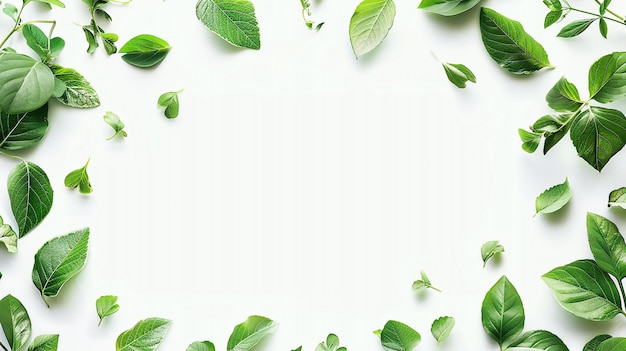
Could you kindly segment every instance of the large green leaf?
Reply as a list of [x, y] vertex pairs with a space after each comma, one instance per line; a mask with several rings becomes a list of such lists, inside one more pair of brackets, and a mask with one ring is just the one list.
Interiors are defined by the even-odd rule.
[[77, 108], [89, 108], [96, 107], [100, 105], [99, 97], [96, 91], [93, 87], [82, 75], [72, 68], [68, 68], [57, 65], [53, 65], [51, 68], [56, 78], [62, 81], [66, 86], [66, 90], [57, 100], [66, 105]]
[[606, 272], [621, 280], [626, 276], [626, 244], [623, 237], [614, 223], [603, 217], [592, 213], [587, 213], [587, 228], [589, 244], [595, 260], [599, 267]]
[[614, 338], [608, 339], [604, 341], [598, 346], [597, 351], [621, 351], [626, 350], [626, 338], [620, 337], [622, 338]]
[[520, 333], [524, 327], [525, 317], [523, 305], [520, 297], [517, 291], [505, 275], [487, 292], [483, 301], [481, 310], [483, 327], [489, 336], [501, 346], [505, 343], [510, 341]]
[[384, 40], [393, 24], [396, 12], [395, 3], [391, 0], [363, 0], [357, 7], [351, 18], [349, 28], [349, 35], [353, 51], [357, 59], [375, 48]]
[[544, 48], [526, 32], [521, 24], [517, 21], [508, 18], [491, 9], [483, 7], [480, 13], [480, 27], [483, 43], [488, 53], [496, 63], [508, 71], [514, 74], [528, 74], [545, 67], [552, 67]]
[[562, 77], [547, 94], [546, 99], [549, 106], [556, 111], [563, 112], [576, 112], [583, 104], [580, 98], [579, 93], [575, 85], [571, 83], [564, 77]]
[[272, 320], [265, 317], [253, 315], [253, 316], [248, 317], [246, 321], [236, 326], [229, 338], [227, 345], [227, 351], [247, 351], [251, 350], [266, 336], [273, 333], [279, 325]]
[[567, 347], [559, 337], [548, 331], [542, 330], [536, 330], [525, 333], [511, 343], [506, 349], [510, 351], [569, 351]]
[[53, 201], [53, 191], [46, 173], [40, 167], [33, 163], [27, 161], [23, 161], [14, 168], [9, 175], [7, 185], [13, 214], [18, 225], [18, 233], [19, 237], [25, 236], [45, 218], [51, 209]]
[[196, 14], [198, 19], [213, 32], [228, 42], [236, 46], [258, 50], [261, 46], [259, 29], [254, 7], [253, 3], [247, 0], [198, 0], [196, 7]]
[[64, 284], [82, 270], [86, 263], [89, 237], [89, 228], [85, 228], [53, 239], [45, 243], [36, 254], [32, 274], [32, 281], [41, 293], [42, 299], [46, 302], [45, 297], [56, 297]]
[[28, 342], [31, 334], [31, 322], [28, 313], [20, 301], [11, 295], [6, 295], [0, 302], [0, 323], [1, 325], [11, 350], [17, 351]]
[[17, 245], [18, 239], [17, 235], [10, 225], [4, 223], [2, 217], [0, 217], [0, 241], [6, 248], [9, 253], [17, 253], [18, 249]]
[[385, 325], [380, 335], [383, 348], [387, 351], [411, 351], [421, 342], [421, 337], [419, 333], [409, 326], [398, 321], [390, 320]]
[[563, 266], [558, 267], [543, 275], [542, 278], [552, 291], [560, 305], [566, 310], [579, 317], [590, 320], [599, 321], [611, 319], [622, 312], [621, 307], [621, 299], [616, 286], [607, 273], [601, 270], [599, 266], [592, 260], [579, 260]]
[[11, 115], [0, 112], [0, 149], [11, 150], [18, 150], [27, 148], [38, 144], [44, 136], [48, 128], [48, 122], [47, 118], [48, 112], [48, 104], [46, 104], [34, 111], [18, 114]]
[[57, 351], [59, 335], [57, 334], [51, 334], [49, 335], [41, 335], [36, 337], [31, 345], [29, 346], [28, 351]]
[[49, 100], [52, 95], [54, 87], [54, 76], [49, 68], [42, 63], [28, 56], [15, 53], [2, 53], [0, 56], [0, 85], [2, 88], [2, 94], [0, 94], [0, 110], [9, 114], [19, 114], [32, 111], [42, 106]]
[[148, 318], [138, 322], [130, 329], [125, 331], [119, 335], [116, 341], [116, 351], [152, 351], [157, 349], [167, 333], [171, 324], [171, 320], [160, 318]]
[[626, 143], [626, 118], [620, 111], [608, 108], [591, 106], [589, 109], [582, 111], [576, 116], [572, 122], [570, 132], [570, 137], [577, 151], [579, 156], [597, 170], [600, 171], [615, 154], [621, 150]]
[[459, 14], [463, 12], [467, 11], [472, 8], [480, 2], [480, 0], [422, 0], [418, 7], [418, 8], [423, 10], [441, 15], [447, 16], [451, 16]]
[[598, 335], [585, 344], [583, 351], [597, 351], [597, 350], [601, 343], [605, 341], [606, 340], [611, 338], [611, 336], [607, 334], [600, 334], [602, 335]]
[[124, 54], [121, 59], [132, 65], [143, 68], [151, 67], [161, 62], [167, 55], [171, 47], [166, 41], [153, 35], [145, 34], [141, 34], [131, 39], [119, 49], [119, 53]]
[[626, 52], [616, 52], [604, 56], [599, 59], [590, 67], [588, 79], [590, 98], [603, 103], [607, 103], [612, 102], [626, 96]]

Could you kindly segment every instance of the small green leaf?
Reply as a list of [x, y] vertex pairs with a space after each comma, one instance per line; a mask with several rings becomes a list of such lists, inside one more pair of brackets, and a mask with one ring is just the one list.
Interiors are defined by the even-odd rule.
[[524, 326], [525, 317], [523, 305], [520, 297], [517, 291], [507, 278], [504, 275], [487, 293], [483, 301], [481, 312], [483, 326], [488, 335], [501, 346], [516, 337], [522, 330]]
[[386, 351], [411, 351], [421, 342], [421, 337], [419, 333], [409, 326], [401, 322], [390, 320], [385, 325], [381, 333], [381, 344]]
[[119, 53], [123, 53], [122, 59], [132, 65], [143, 68], [153, 67], [162, 61], [167, 55], [171, 48], [169, 44], [164, 40], [155, 36], [147, 34], [141, 34], [131, 39], [119, 49]]
[[562, 77], [547, 94], [546, 99], [549, 106], [556, 111], [563, 112], [576, 112], [583, 104], [579, 96], [579, 93], [575, 85], [571, 83], [564, 77]]
[[608, 206], [609, 207], [617, 206], [623, 208], [621, 209], [626, 209], [626, 187], [621, 187], [621, 188], [613, 190], [609, 195]]
[[381, 44], [387, 35], [393, 24], [396, 13], [395, 3], [391, 0], [363, 0], [357, 7], [351, 18], [349, 28], [349, 36], [353, 51], [357, 59], [361, 56], [371, 51]]
[[346, 351], [348, 350], [344, 347], [339, 347], [339, 339], [336, 335], [331, 333], [327, 336], [326, 343], [322, 342], [316, 347], [315, 351]]
[[233, 45], [240, 47], [259, 50], [261, 46], [259, 28], [253, 3], [247, 0], [198, 0], [196, 7], [196, 14], [198, 19], [211, 31]]
[[553, 10], [549, 12], [548, 13], [545, 17], [544, 22], [544, 28], [546, 28], [557, 22], [562, 18], [563, 13], [564, 12], [560, 9], [557, 10]]
[[51, 68], [54, 74], [54, 76], [64, 82], [66, 86], [65, 92], [61, 96], [57, 98], [58, 101], [68, 106], [76, 108], [91, 108], [100, 106], [100, 102], [99, 97], [96, 91], [93, 87], [82, 75], [72, 68], [68, 68], [57, 65], [52, 65]]
[[553, 213], [564, 207], [572, 198], [572, 194], [567, 177], [565, 182], [554, 186], [546, 190], [537, 197], [535, 202], [536, 214], [541, 213], [547, 214], [548, 213]]
[[227, 345], [227, 351], [251, 351], [262, 339], [271, 334], [277, 329], [278, 325], [277, 323], [265, 317], [253, 315], [247, 318], [247, 320], [242, 323], [237, 325], [230, 336]]
[[17, 253], [18, 249], [17, 244], [18, 240], [18, 236], [9, 224], [5, 224], [1, 216], [0, 219], [0, 243], [4, 244], [6, 248], [9, 253]]
[[437, 319], [432, 323], [431, 328], [431, 332], [436, 341], [437, 346], [438, 345], [447, 339], [455, 325], [455, 319], [449, 316], [445, 316]]
[[519, 22], [508, 18], [491, 9], [483, 7], [480, 13], [480, 27], [483, 43], [488, 53], [496, 63], [509, 72], [515, 74], [528, 74], [545, 67], [553, 67], [549, 62], [547, 54], [542, 46], [527, 33]]
[[535, 152], [539, 145], [542, 135], [541, 133], [534, 132], [530, 132], [523, 129], [518, 129], [518, 134], [522, 142], [522, 149], [527, 152], [531, 153]]
[[90, 160], [88, 159], [85, 165], [81, 168], [75, 170], [69, 173], [65, 178], [64, 182], [65, 186], [70, 188], [74, 188], [78, 187], [80, 193], [85, 194], [90, 194], [93, 190], [89, 178], [87, 171], [87, 167]]
[[28, 342], [31, 334], [31, 322], [28, 314], [25, 308], [19, 300], [11, 295], [7, 295], [2, 299], [0, 301], [0, 324], [4, 332], [7, 341], [11, 350], [17, 351]]
[[488, 260], [497, 254], [501, 253], [505, 251], [503, 246], [499, 244], [499, 241], [488, 241], [481, 246], [481, 254], [483, 262], [484, 262], [483, 267], [485, 267]]
[[562, 5], [560, 1], [561, 0], [543, 0], [543, 3], [547, 6], [550, 11], [553, 11], [562, 9]]
[[380, 339], [382, 332], [382, 330], [380, 329], [378, 329], [374, 331], [373, 330], [373, 334], [379, 337]]
[[44, 104], [43, 106], [33, 111], [25, 113], [10, 115], [0, 112], [0, 149], [9, 150], [20, 150], [35, 146], [42, 140], [48, 128], [48, 122], [47, 118], [48, 112], [48, 104]]
[[186, 351], [215, 351], [215, 348], [213, 343], [209, 341], [196, 341], [191, 344], [187, 347]]
[[65, 8], [65, 4], [58, 0], [25, 0], [24, 2], [26, 3], [32, 1], [33, 1], [45, 4], [59, 6], [57, 7], [64, 8]]
[[617, 278], [620, 282], [626, 275], [626, 244], [623, 237], [614, 223], [603, 217], [592, 213], [587, 213], [587, 229], [589, 245], [596, 262], [601, 269]]
[[10, 173], [8, 179], [7, 186], [13, 214], [18, 226], [18, 234], [20, 238], [25, 236], [45, 218], [51, 209], [53, 201], [53, 191], [46, 173], [38, 166], [32, 162], [23, 161], [14, 168]]
[[124, 130], [125, 125], [124, 124], [121, 120], [118, 115], [108, 110], [104, 116], [104, 121], [114, 129], [115, 133], [109, 138], [106, 140], [110, 140], [114, 138], [118, 135], [122, 135], [123, 137], [127, 137], [127, 133]]
[[32, 273], [32, 278], [33, 282], [40, 292], [43, 301], [48, 304], [44, 297], [56, 297], [64, 284], [81, 271], [86, 263], [89, 237], [89, 229], [85, 228], [50, 240], [41, 247], [35, 256], [35, 261]]
[[449, 81], [459, 88], [466, 88], [466, 82], [469, 81], [476, 84], [476, 78], [472, 71], [468, 68], [462, 64], [442, 63], [444, 69]]
[[605, 19], [601, 17], [599, 20], [599, 29], [602, 36], [606, 39], [608, 36], [608, 28], [607, 23]]
[[557, 35], [557, 37], [568, 38], [576, 36], [580, 34], [586, 30], [597, 18], [589, 18], [591, 19], [578, 20], [570, 23], [561, 29], [561, 30]]
[[156, 350], [164, 338], [170, 328], [171, 322], [170, 320], [161, 318], [148, 318], [138, 322], [131, 328], [121, 333], [116, 340], [116, 351], [152, 351]]
[[541, 277], [553, 292], [558, 302], [564, 309], [577, 316], [588, 320], [599, 321], [611, 319], [622, 312], [621, 307], [621, 299], [617, 288], [607, 273], [601, 270], [599, 266], [592, 260], [579, 260], [552, 270]]
[[545, 139], [543, 153], [545, 154], [563, 138], [569, 130], [572, 119], [572, 114], [561, 114], [557, 115], [547, 115], [543, 116], [536, 121], [531, 128], [534, 132], [542, 133]]
[[87, 52], [92, 54], [99, 45], [97, 41], [94, 33], [91, 29], [90, 26], [83, 26], [82, 28], [85, 35], [86, 40], [88, 43], [88, 47]]
[[559, 337], [548, 331], [542, 330], [536, 330], [525, 333], [511, 343], [506, 349], [510, 351], [570, 351]]
[[620, 337], [622, 338], [611, 338], [604, 341], [598, 346], [597, 351], [621, 351], [625, 349], [626, 349], [626, 338]]
[[57, 351], [59, 335], [58, 334], [41, 335], [36, 337], [31, 345], [29, 346], [28, 351]]
[[416, 280], [412, 285], [412, 289], [417, 292], [420, 292], [425, 290], [429, 288], [439, 292], [441, 292], [442, 291], [437, 288], [435, 288], [431, 283], [428, 277], [424, 271], [419, 272], [421, 276], [421, 280]]
[[418, 7], [418, 8], [429, 12], [434, 13], [445, 16], [453, 16], [464, 12], [469, 10], [478, 4], [481, 0], [422, 0]]
[[119, 38], [117, 34], [113, 33], [100, 33], [100, 36], [102, 40], [103, 45], [107, 54], [109, 55], [113, 55], [117, 52], [117, 48], [115, 44], [115, 42], [117, 42]]
[[98, 326], [100, 326], [104, 318], [113, 314], [117, 312], [120, 307], [117, 303], [118, 296], [108, 295], [104, 295], [106, 296], [102, 296], [96, 300], [96, 307], [97, 313], [99, 317], [99, 321]]
[[50, 52], [49, 47], [48, 38], [36, 25], [32, 24], [25, 24], [22, 28], [22, 33], [25, 39], [27, 44], [40, 58], [42, 62], [46, 63], [50, 56]]
[[7, 3], [5, 3], [3, 8], [3, 12], [10, 17], [13, 21], [17, 23], [18, 19], [18, 9], [13, 4]]
[[588, 76], [590, 98], [602, 103], [610, 103], [626, 96], [626, 52], [613, 52], [613, 53], [602, 57], [591, 65]]
[[611, 336], [607, 334], [603, 334], [597, 336], [592, 339], [584, 346], [583, 351], [597, 351], [599, 346], [602, 342], [611, 338]]
[[8, 114], [19, 114], [32, 111], [44, 105], [51, 98], [54, 88], [54, 76], [48, 67], [44, 64], [25, 55], [13, 53], [0, 53], [0, 85], [3, 91], [0, 97], [0, 110]]
[[176, 92], [167, 92], [161, 95], [158, 100], [158, 105], [166, 109], [165, 110], [164, 113], [166, 117], [171, 119], [177, 117], [179, 112], [179, 100], [178, 96], [182, 91], [182, 89]]

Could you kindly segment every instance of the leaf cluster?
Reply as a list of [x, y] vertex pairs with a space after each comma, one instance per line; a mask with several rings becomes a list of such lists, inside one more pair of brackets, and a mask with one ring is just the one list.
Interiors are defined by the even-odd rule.
[[[15, 297], [9, 294], [0, 300], [0, 324], [3, 330], [6, 339], [8, 343], [8, 348], [0, 342], [0, 346], [5, 350], [18, 351], [24, 349], [30, 339], [32, 332], [32, 327], [30, 318], [27, 311], [21, 302]], [[58, 347], [59, 334], [49, 334], [36, 336], [28, 348], [29, 351], [56, 351]]]
[[110, 2], [116, 2], [111, 0], [82, 0], [88, 7], [91, 17], [90, 24], [82, 26], [88, 46], [87, 53], [93, 53], [99, 46], [98, 40], [100, 40], [107, 54], [111, 55], [117, 52], [117, 48], [115, 44], [119, 38], [117, 34], [105, 31], [97, 22], [100, 17], [111, 23], [112, 17], [103, 8]]
[[421, 279], [414, 281], [412, 285], [412, 289], [417, 292], [421, 292], [426, 290], [427, 289], [432, 289], [436, 291], [441, 292], [442, 291], [433, 286], [429, 278], [425, 272], [421, 271], [420, 273], [421, 277]]
[[321, 29], [325, 22], [321, 22], [316, 24], [315, 21], [310, 20], [309, 18], [312, 14], [310, 9], [311, 5], [310, 0], [300, 0], [300, 1], [302, 8], [302, 15], [305, 25], [310, 29], [315, 29], [313, 30], [318, 31]]
[[590, 17], [573, 21], [564, 26], [557, 35], [557, 37], [568, 38], [574, 37], [581, 34], [590, 27], [593, 23], [597, 21], [600, 34], [606, 39], [608, 36], [608, 26], [607, 21], [609, 21], [623, 25], [626, 25], [625, 18], [610, 9], [609, 6], [612, 0], [597, 0], [597, 13], [591, 12], [587, 10], [573, 7], [567, 0], [543, 0], [549, 11], [546, 15], [544, 21], [544, 29], [565, 19], [571, 12], [576, 12]]

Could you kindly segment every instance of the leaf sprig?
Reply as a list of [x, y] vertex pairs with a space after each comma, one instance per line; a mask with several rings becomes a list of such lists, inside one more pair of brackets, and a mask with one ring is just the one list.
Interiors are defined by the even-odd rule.
[[544, 20], [544, 29], [565, 19], [571, 12], [576, 12], [590, 17], [583, 19], [573, 21], [563, 27], [557, 35], [558, 37], [569, 38], [579, 35], [589, 28], [591, 24], [597, 21], [600, 34], [606, 39], [608, 35], [608, 28], [607, 21], [609, 21], [623, 25], [626, 25], [625, 18], [608, 8], [612, 0], [594, 0], [598, 7], [597, 13], [591, 12], [587, 10], [574, 7], [566, 0], [543, 0], [544, 4], [548, 7], [549, 11]]
[[129, 3], [133, 0], [124, 1], [110, 0], [82, 0], [88, 6], [91, 17], [91, 20], [89, 24], [82, 27], [88, 46], [87, 53], [93, 53], [99, 46], [98, 37], [108, 55], [111, 55], [117, 52], [117, 48], [115, 45], [119, 38], [117, 34], [105, 31], [97, 22], [97, 18], [103, 18], [109, 22], [113, 21], [111, 17], [103, 8], [109, 3], [115, 3], [124, 5]]
[[310, 17], [312, 16], [311, 9], [310, 10], [311, 5], [310, 0], [300, 0], [302, 8], [302, 15], [305, 25], [310, 29], [314, 29], [315, 31], [319, 31], [325, 23], [326, 22], [320, 22], [316, 24], [316, 22], [311, 20]]

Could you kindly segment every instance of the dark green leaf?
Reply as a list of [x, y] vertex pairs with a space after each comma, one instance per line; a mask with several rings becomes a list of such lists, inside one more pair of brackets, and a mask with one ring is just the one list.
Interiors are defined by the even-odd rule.
[[576, 86], [568, 81], [565, 77], [562, 77], [553, 87], [548, 93], [546, 97], [546, 100], [549, 106], [556, 111], [563, 112], [576, 112], [583, 104], [581, 100]]
[[522, 142], [522, 149], [527, 152], [531, 153], [535, 152], [540, 142], [542, 134], [534, 132], [530, 132], [523, 129], [518, 129], [518, 134]]
[[597, 351], [598, 348], [601, 343], [606, 340], [611, 338], [611, 336], [607, 334], [603, 334], [595, 337], [591, 340], [584, 346], [583, 351]]
[[544, 23], [544, 28], [546, 28], [559, 21], [563, 14], [563, 12], [560, 8], [559, 10], [555, 10], [551, 11], [545, 16]]
[[81, 168], [75, 170], [69, 173], [65, 178], [64, 182], [65, 186], [70, 188], [74, 188], [78, 187], [80, 193], [85, 194], [90, 194], [93, 190], [88, 176], [87, 169], [89, 162], [89, 158], [85, 165]]
[[247, 0], [198, 0], [196, 7], [196, 14], [198, 19], [210, 30], [228, 42], [236, 46], [258, 50], [261, 46], [259, 30], [253, 3]]
[[123, 45], [119, 52], [126, 55], [121, 56], [123, 60], [132, 65], [143, 68], [151, 67], [161, 62], [167, 55], [171, 47], [166, 41], [155, 36], [147, 34], [142, 34], [133, 38]]
[[608, 206], [610, 207], [614, 206], [618, 206], [624, 209], [626, 209], [626, 187], [623, 187], [612, 191], [609, 195]]
[[106, 52], [108, 55], [112, 55], [116, 53], [117, 52], [117, 48], [114, 43], [118, 41], [118, 35], [113, 33], [100, 33], [101, 39]]
[[51, 209], [53, 201], [53, 191], [46, 173], [39, 166], [30, 162], [24, 161], [13, 169], [9, 175], [7, 185], [12, 211], [18, 225], [18, 233], [19, 237], [25, 236], [45, 218]]
[[570, 23], [563, 27], [556, 37], [568, 38], [576, 36], [580, 34], [586, 30], [597, 18], [589, 18], [591, 19], [578, 20]]
[[29, 346], [28, 351], [57, 351], [59, 335], [55, 334], [53, 335], [41, 335], [36, 337], [31, 345]]
[[25, 55], [10, 53], [0, 53], [0, 85], [2, 88], [2, 94], [0, 94], [0, 110], [9, 114], [19, 114], [32, 111], [44, 105], [51, 98], [54, 88], [54, 76], [48, 67], [44, 64]]
[[561, 0], [543, 0], [543, 3], [547, 6], [550, 11], [560, 10], [562, 9], [562, 5], [560, 1]]
[[125, 331], [119, 335], [116, 341], [116, 351], [153, 351], [157, 349], [167, 333], [171, 325], [171, 321], [167, 319], [157, 318], [148, 318], [138, 322], [130, 329]]
[[11, 150], [19, 150], [34, 146], [39, 143], [44, 136], [48, 128], [48, 123], [47, 119], [48, 111], [48, 104], [46, 104], [34, 111], [25, 113], [10, 115], [0, 112], [0, 149]]
[[183, 91], [180, 90], [176, 92], [168, 92], [161, 95], [158, 100], [158, 105], [166, 109], [164, 112], [166, 117], [171, 119], [177, 117], [179, 112], [179, 100], [178, 95]]
[[0, 243], [4, 244], [4, 245], [9, 253], [17, 253], [18, 250], [17, 245], [18, 237], [14, 230], [13, 230], [9, 224], [5, 224], [1, 216], [0, 218]]
[[56, 99], [67, 106], [78, 108], [91, 108], [100, 106], [100, 102], [99, 97], [96, 91], [93, 87], [82, 75], [72, 68], [68, 68], [57, 65], [53, 65], [51, 68], [56, 78], [57, 78], [64, 82], [66, 86], [65, 93]]
[[548, 331], [542, 330], [536, 330], [525, 333], [511, 343], [506, 349], [510, 351], [569, 351], [567, 347], [559, 337]]
[[537, 197], [535, 203], [536, 210], [536, 214], [540, 213], [544, 213], [544, 214], [556, 212], [566, 205], [572, 198], [572, 194], [567, 177], [565, 182], [561, 184], [556, 185], [546, 190]]
[[459, 88], [466, 88], [466, 82], [469, 81], [476, 84], [476, 78], [472, 71], [468, 68], [462, 64], [442, 63], [446, 74], [450, 82]]
[[481, 312], [483, 326], [488, 335], [501, 346], [514, 338], [521, 333], [524, 325], [525, 317], [522, 301], [515, 288], [504, 275], [487, 293], [483, 301]]
[[8, 343], [11, 350], [17, 351], [28, 342], [31, 334], [31, 322], [28, 313], [20, 301], [11, 295], [7, 295], [2, 299], [0, 301], [0, 322]]
[[590, 98], [602, 103], [610, 103], [626, 96], [626, 52], [616, 52], [604, 56], [597, 60], [590, 68], [588, 77]]
[[478, 4], [481, 0], [422, 0], [418, 7], [418, 8], [423, 10], [441, 15], [447, 16], [451, 16], [459, 14], [469, 10]]
[[623, 237], [614, 223], [603, 217], [592, 213], [587, 213], [587, 229], [589, 245], [596, 262], [601, 269], [617, 278], [620, 282], [626, 275], [626, 244]]
[[405, 324], [397, 321], [390, 320], [385, 325], [381, 333], [381, 344], [386, 351], [411, 351], [418, 345], [421, 340], [420, 334], [412, 328]]
[[381, 44], [387, 35], [393, 24], [396, 13], [396, 8], [393, 0], [362, 0], [355, 10], [351, 18], [349, 28], [349, 36], [353, 51], [357, 59], [361, 56], [371, 51]]
[[50, 55], [50, 51], [48, 45], [48, 38], [38, 27], [33, 24], [27, 24], [22, 27], [22, 33], [26, 41], [28, 46], [37, 54], [44, 63], [48, 60]]
[[88, 47], [87, 52], [89, 53], [93, 53], [98, 46], [99, 46], [94, 33], [91, 29], [90, 26], [83, 26], [82, 28], [88, 43]]
[[604, 18], [600, 18], [599, 21], [599, 28], [601, 35], [605, 38], [607, 38], [608, 34], [608, 28], [606, 20]]
[[278, 324], [271, 320], [265, 317], [253, 315], [247, 318], [247, 320], [242, 323], [237, 325], [230, 336], [227, 345], [227, 351], [251, 351], [262, 339], [271, 334], [277, 329]]

